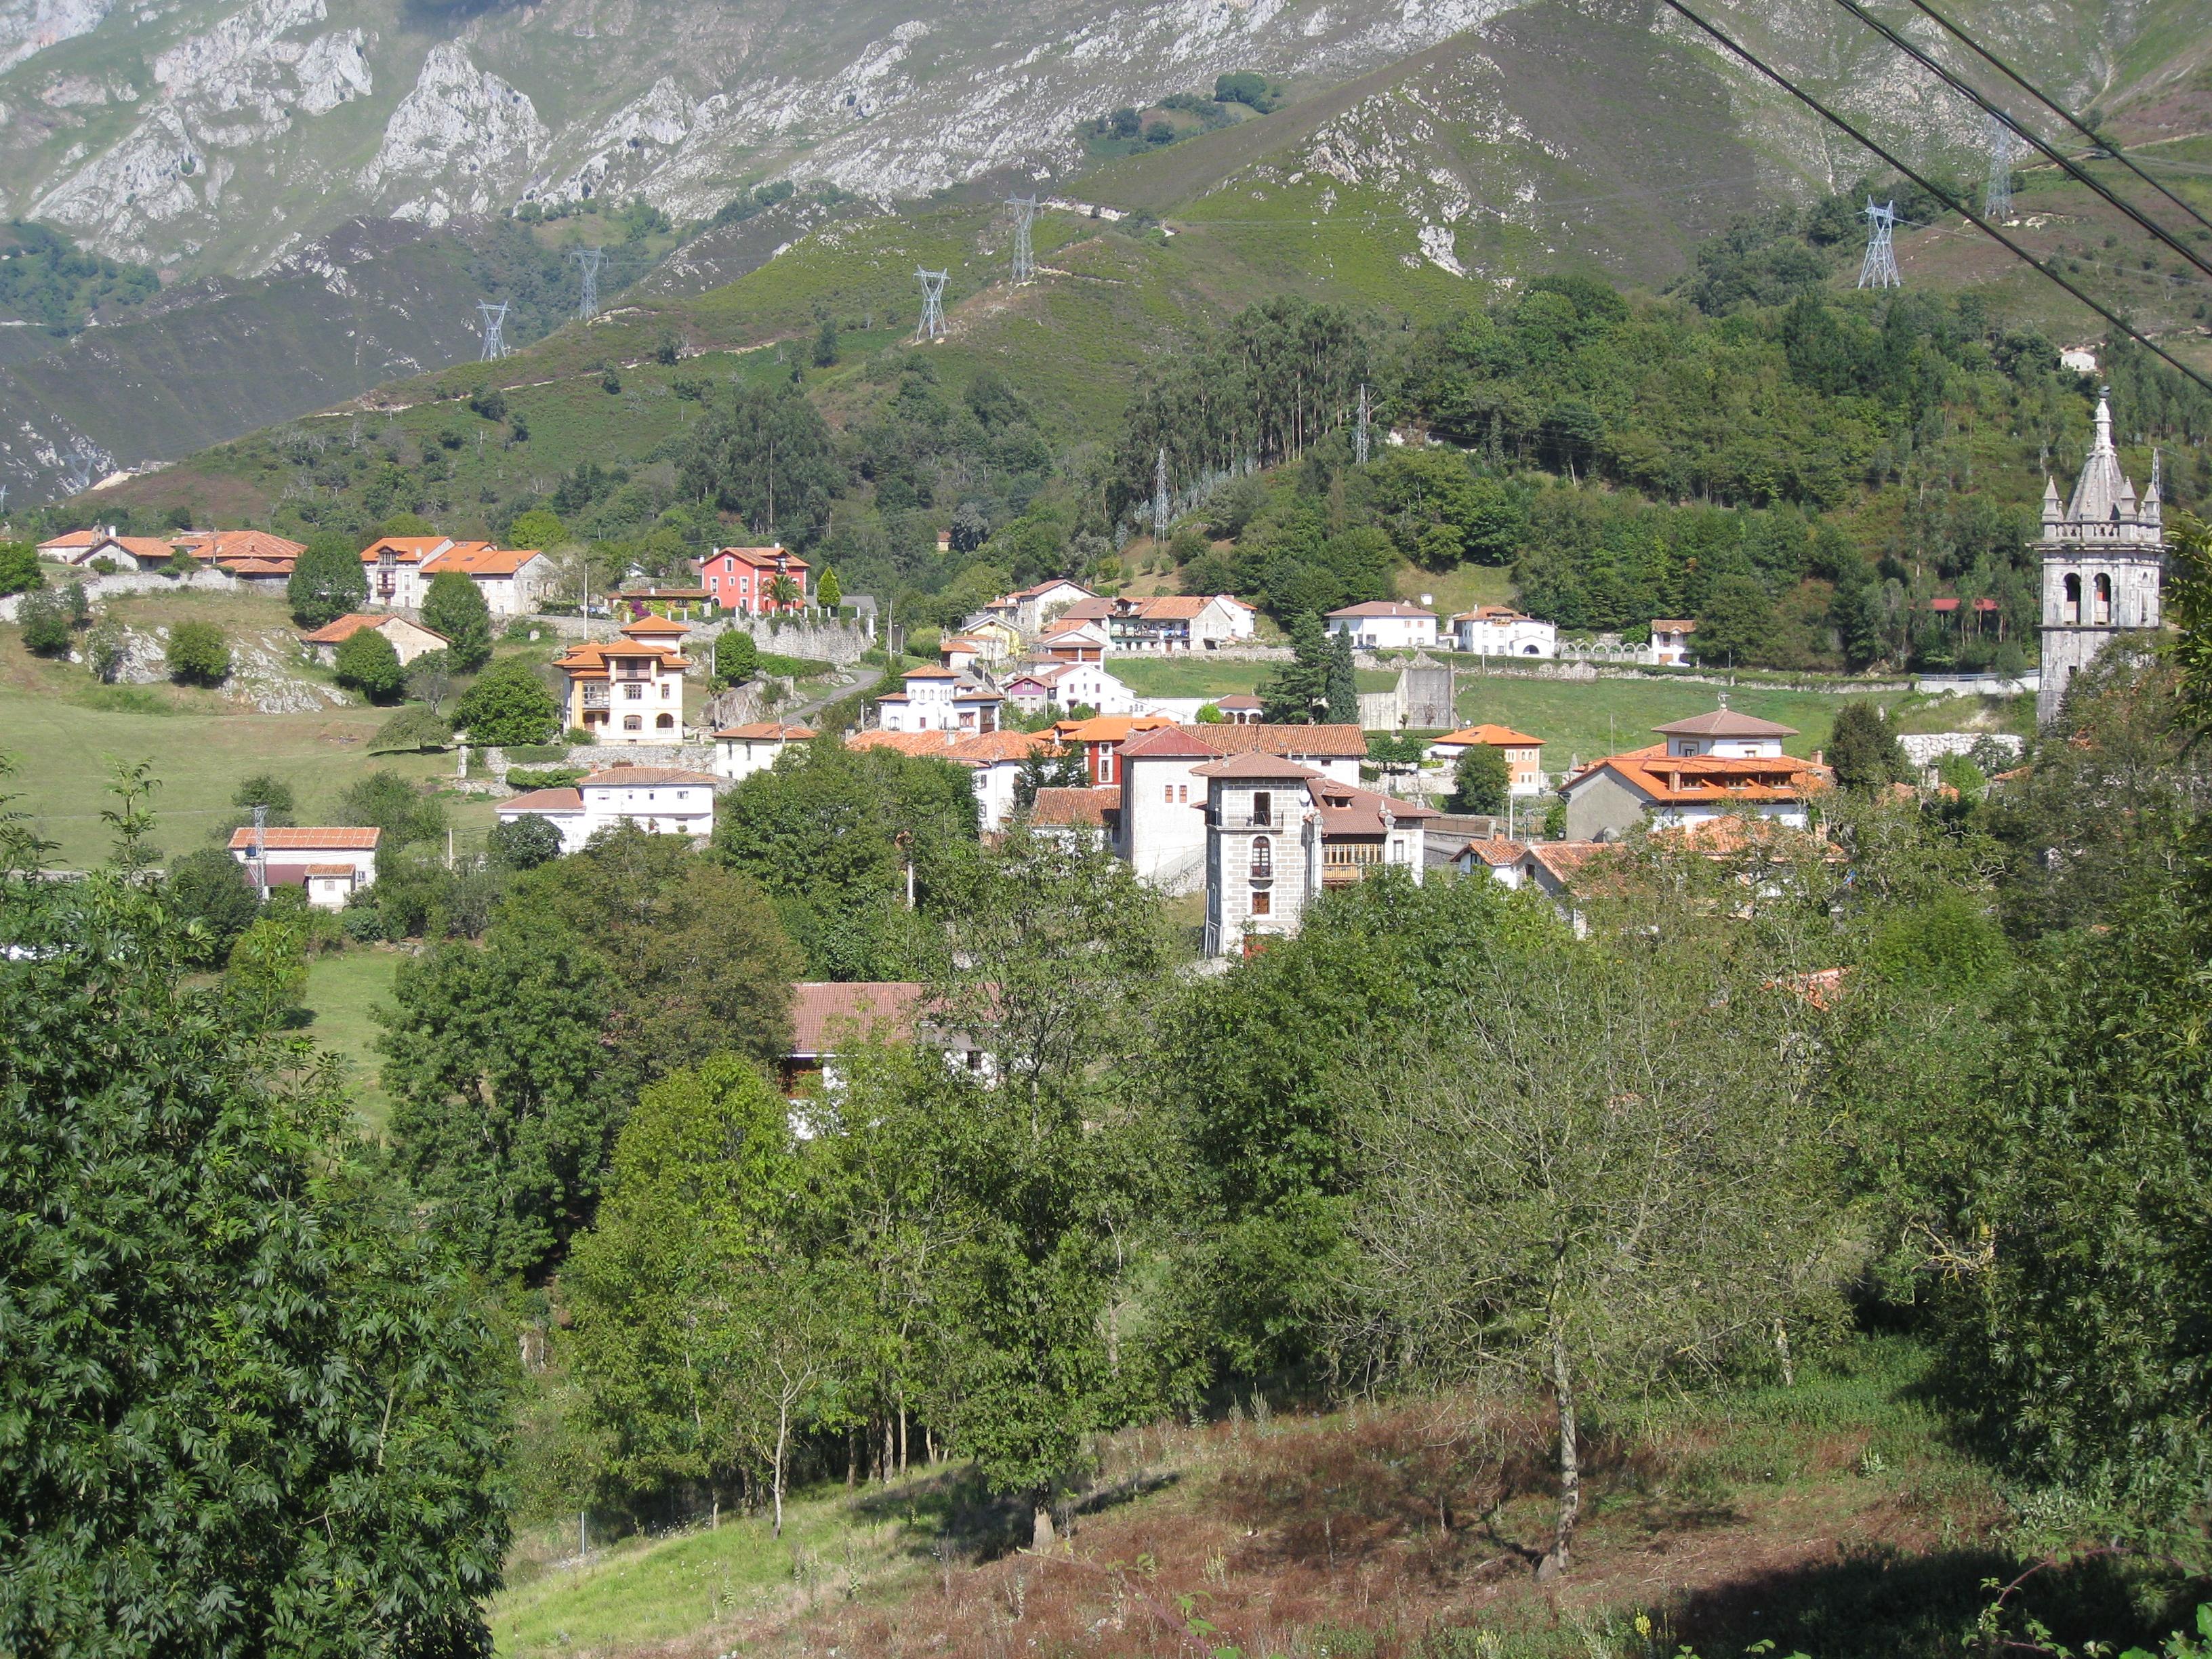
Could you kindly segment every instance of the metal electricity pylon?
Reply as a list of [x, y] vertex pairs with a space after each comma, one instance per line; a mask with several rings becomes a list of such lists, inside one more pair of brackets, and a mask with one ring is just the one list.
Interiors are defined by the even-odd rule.
[[477, 302], [482, 319], [482, 340], [480, 361], [495, 361], [507, 355], [503, 337], [503, 325], [508, 308], [507, 302]]
[[1152, 532], [1156, 541], [1164, 538], [1171, 514], [1171, 504], [1168, 482], [1167, 462], [1164, 446], [1158, 449], [1156, 460]]
[[1860, 288], [1902, 288], [1902, 283], [1893, 248], [1893, 235], [1896, 217], [1894, 202], [1877, 205], [1869, 198], [1863, 215], [1869, 222], [1869, 240], [1856, 286]]
[[1032, 238], [1032, 224], [1038, 210], [1038, 198], [1033, 194], [1025, 198], [1009, 198], [1006, 204], [1014, 216], [1014, 239], [1012, 267], [1012, 281], [1017, 284], [1027, 283], [1034, 279], [1036, 271]]
[[100, 458], [96, 451], [79, 449], [71, 453], [67, 460], [69, 470], [69, 493], [74, 495], [82, 494], [89, 488], [93, 479], [94, 467]]
[[580, 273], [580, 292], [578, 314], [580, 319], [588, 321], [599, 313], [599, 293], [598, 282], [604, 249], [599, 246], [572, 250], [572, 257], [579, 263]]
[[1358, 389], [1357, 419], [1353, 437], [1355, 464], [1364, 465], [1369, 462], [1370, 449], [1370, 416], [1368, 387], [1363, 383]]
[[915, 338], [919, 341], [933, 341], [943, 337], [945, 331], [943, 307], [943, 293], [949, 272], [945, 270], [932, 271], [918, 268], [915, 273], [922, 289], [922, 310]]

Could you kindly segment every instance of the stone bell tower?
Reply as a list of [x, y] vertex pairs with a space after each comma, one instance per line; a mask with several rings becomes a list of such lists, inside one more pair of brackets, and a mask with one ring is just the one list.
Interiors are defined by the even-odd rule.
[[2062, 504], [2055, 482], [2047, 479], [2039, 543], [2042, 581], [2041, 661], [2038, 722], [2046, 726], [2054, 719], [2070, 679], [2118, 635], [2160, 627], [2163, 557], [2160, 462], [2157, 458], [2141, 501], [2119, 465], [2112, 437], [2108, 397], [2100, 395], [2095, 415], [2094, 440], [2069, 502]]

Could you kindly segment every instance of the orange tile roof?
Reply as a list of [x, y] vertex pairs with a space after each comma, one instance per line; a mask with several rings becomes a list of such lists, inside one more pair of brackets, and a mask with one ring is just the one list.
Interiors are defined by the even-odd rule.
[[1208, 601], [1203, 597], [1164, 596], [1145, 600], [1138, 607], [1135, 614], [1142, 620], [1194, 620], [1201, 613]]
[[94, 548], [110, 546], [119, 548], [138, 560], [165, 562], [184, 550], [171, 543], [155, 538], [128, 536], [102, 536], [94, 543], [86, 544]]
[[939, 731], [896, 732], [878, 728], [860, 732], [846, 739], [847, 748], [855, 750], [888, 748], [912, 757], [951, 758], [950, 751], [959, 738], [959, 734]]
[[680, 673], [692, 665], [690, 659], [664, 647], [620, 640], [610, 641], [588, 641], [573, 645], [551, 664], [576, 678], [596, 678], [607, 672], [607, 659], [615, 656], [627, 661], [649, 659], [658, 663], [662, 669]]
[[1370, 618], [1436, 619], [1434, 612], [1423, 607], [1400, 601], [1371, 601], [1340, 608], [1326, 613], [1329, 618]]
[[225, 564], [241, 560], [265, 560], [290, 564], [305, 550], [304, 545], [264, 530], [235, 531], [185, 533], [175, 538], [179, 544], [191, 545], [197, 556]]
[[714, 548], [708, 556], [708, 561], [726, 555], [748, 566], [771, 570], [781, 568], [792, 571], [803, 571], [810, 568], [807, 562], [778, 544], [765, 547], [726, 546]]
[[691, 631], [687, 623], [656, 615], [649, 614], [620, 627], [619, 632], [629, 636], [674, 635], [679, 637], [686, 635]]
[[106, 532], [95, 527], [70, 532], [36, 544], [40, 551], [64, 551], [89, 546], [105, 538]]
[[1593, 842], [1530, 842], [1526, 848], [1526, 857], [1541, 866], [1564, 885], [1571, 883], [1583, 865], [1609, 850], [1608, 844]]
[[248, 558], [219, 561], [219, 568], [235, 576], [242, 577], [289, 575], [295, 568], [293, 562]]
[[533, 791], [516, 795], [496, 804], [497, 809], [547, 812], [580, 813], [582, 807], [580, 790], [574, 787], [560, 787]]
[[[378, 846], [381, 830], [375, 827], [271, 827], [261, 830], [262, 843], [265, 850], [301, 850], [374, 849]], [[251, 849], [256, 831], [248, 827], [234, 830], [229, 844], [233, 851]]]
[[1568, 781], [1568, 789], [1604, 769], [1656, 803], [1673, 805], [1775, 802], [1799, 799], [1827, 786], [1828, 770], [1790, 757], [1730, 757], [1705, 756], [1679, 757], [1648, 750], [1599, 758]]
[[1103, 825], [1105, 812], [1120, 809], [1121, 792], [1118, 787], [1045, 787], [1038, 789], [1029, 816], [1031, 824], [1050, 827], [1097, 827]]
[[1309, 798], [1321, 812], [1320, 827], [1322, 836], [1382, 836], [1395, 824], [1442, 816], [1437, 810], [1420, 804], [1342, 784], [1316, 775], [1307, 784]]
[[1486, 840], [1469, 840], [1455, 857], [1462, 857], [1472, 854], [1486, 864], [1493, 866], [1507, 866], [1516, 862], [1527, 849], [1526, 845], [1500, 835], [1494, 834]]
[[1483, 723], [1453, 732], [1434, 740], [1437, 744], [1482, 744], [1498, 747], [1541, 747], [1543, 739], [1492, 723]]
[[819, 734], [814, 730], [799, 725], [773, 721], [759, 721], [715, 731], [712, 735], [715, 739], [795, 742], [811, 740]]
[[1787, 737], [1798, 735], [1797, 729], [1723, 708], [1705, 714], [1656, 726], [1652, 730], [1671, 736], [1746, 737]]
[[1224, 724], [1192, 728], [1208, 746], [1223, 754], [1262, 752], [1281, 756], [1364, 759], [1367, 753], [1365, 733], [1356, 725]]
[[837, 1045], [882, 1034], [900, 1040], [913, 1036], [927, 988], [917, 981], [865, 981], [861, 982], [799, 982], [793, 985], [791, 1056], [810, 1060], [838, 1052]]
[[956, 744], [951, 750], [953, 758], [982, 764], [1024, 759], [1041, 749], [1055, 746], [1048, 733], [1003, 730], [969, 736]]
[[1142, 759], [1194, 758], [1206, 761], [1218, 757], [1219, 751], [1210, 746], [1197, 731], [1188, 731], [1179, 726], [1169, 726], [1142, 733], [1123, 744], [1119, 751], [1125, 763]]
[[1697, 625], [1694, 620], [1682, 619], [1653, 619], [1649, 625], [1653, 631], [1683, 633], [1694, 631]]
[[348, 613], [319, 628], [300, 636], [304, 643], [334, 644], [342, 642], [364, 628], [377, 628], [394, 619], [390, 613]]
[[578, 788], [622, 787], [659, 787], [701, 784], [712, 785], [718, 781], [714, 775], [682, 768], [619, 764], [593, 772], [579, 781]]
[[[380, 563], [381, 554], [387, 549], [393, 553], [398, 562], [416, 563], [453, 544], [449, 538], [439, 535], [381, 538], [364, 548], [361, 555], [363, 563]], [[476, 543], [468, 545], [484, 546], [488, 544]]]
[[511, 576], [529, 562], [544, 556], [537, 550], [501, 550], [482, 543], [463, 544], [430, 558], [422, 568], [439, 574], [455, 569], [472, 576]]
[[1284, 757], [1262, 752], [1252, 752], [1228, 757], [1192, 769], [1194, 776], [1213, 779], [1238, 780], [1284, 780], [1302, 782], [1314, 779], [1319, 775]]
[[351, 877], [356, 873], [356, 866], [349, 862], [331, 864], [310, 864], [303, 867], [305, 874], [310, 878], [319, 877], [326, 878]]
[[1054, 724], [1054, 732], [1064, 742], [1120, 744], [1135, 733], [1175, 725], [1175, 721], [1165, 716], [1109, 715], [1080, 720], [1064, 720]]

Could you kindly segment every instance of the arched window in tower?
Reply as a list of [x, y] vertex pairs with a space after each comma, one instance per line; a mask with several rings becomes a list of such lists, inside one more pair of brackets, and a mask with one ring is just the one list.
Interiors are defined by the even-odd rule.
[[1250, 852], [1251, 855], [1249, 878], [1254, 881], [1271, 880], [1273, 876], [1272, 844], [1269, 837], [1261, 836], [1252, 839]]
[[2068, 624], [2078, 624], [2081, 619], [2081, 580], [2077, 572], [2064, 574], [2060, 622]]
[[2094, 578], [2094, 622], [2098, 624], [2108, 624], [2112, 621], [2112, 580], [2108, 574], [2100, 574]]

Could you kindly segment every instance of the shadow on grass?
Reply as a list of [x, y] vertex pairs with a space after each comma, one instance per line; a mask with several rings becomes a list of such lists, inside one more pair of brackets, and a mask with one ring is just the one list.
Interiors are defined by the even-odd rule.
[[1683, 1597], [1673, 1613], [1676, 1636], [1705, 1659], [1733, 1659], [1768, 1641], [1774, 1654], [1805, 1653], [1812, 1659], [1925, 1659], [1988, 1651], [2032, 1655], [2045, 1650], [2024, 1638], [2031, 1619], [2048, 1628], [2052, 1640], [2077, 1650], [2084, 1641], [2152, 1644], [2166, 1632], [2186, 1624], [2181, 1611], [2196, 1598], [2170, 1595], [2170, 1580], [2159, 1586], [2112, 1559], [2090, 1559], [2036, 1573], [2006, 1604], [2002, 1637], [1985, 1645], [1975, 1633], [1978, 1619], [1997, 1599], [1995, 1587], [2018, 1579], [2027, 1564], [1996, 1551], [1960, 1549], [1909, 1554], [1887, 1547], [1849, 1550], [1839, 1560], [1746, 1575]]
[[[856, 1499], [854, 1512], [871, 1522], [896, 1521], [907, 1529], [911, 1553], [939, 1561], [951, 1555], [978, 1565], [1025, 1549], [1032, 1540], [1033, 1515], [1026, 1497], [994, 1495], [971, 1466], [958, 1464], [890, 1490], [877, 1490]], [[1069, 1517], [1097, 1516], [1179, 1483], [1179, 1473], [1137, 1476], [1075, 1495], [1055, 1507], [1056, 1523], [1065, 1529]]]

